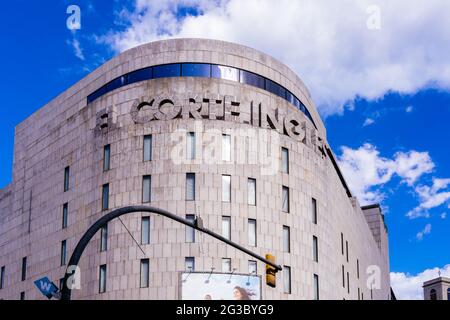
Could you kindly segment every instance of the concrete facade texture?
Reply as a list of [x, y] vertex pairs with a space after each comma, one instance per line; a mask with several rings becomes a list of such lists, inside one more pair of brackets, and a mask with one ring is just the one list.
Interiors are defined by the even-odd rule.
[[[390, 299], [388, 233], [379, 206], [360, 207], [356, 199], [350, 196], [334, 164], [333, 153], [318, 152], [313, 140], [320, 136], [327, 150], [326, 130], [304, 84], [294, 72], [273, 58], [251, 48], [221, 41], [198, 39], [175, 39], [146, 44], [129, 50], [110, 60], [54, 99], [16, 127], [12, 183], [0, 191], [0, 267], [4, 266], [4, 281], [0, 299], [19, 299], [23, 291], [26, 299], [45, 299], [33, 285], [34, 280], [46, 275], [56, 283], [64, 276], [66, 265], [61, 266], [61, 241], [66, 240], [68, 258], [82, 235], [98, 218], [113, 209], [142, 203], [143, 176], [151, 175], [151, 205], [181, 215], [197, 215], [202, 217], [204, 226], [218, 233], [222, 233], [222, 216], [231, 216], [231, 240], [252, 249], [262, 256], [269, 252], [277, 257], [277, 264], [291, 267], [291, 293], [284, 293], [283, 272], [277, 274], [277, 288], [268, 287], [263, 280], [262, 299], [312, 299], [314, 295], [314, 274], [319, 276], [319, 299]], [[185, 226], [160, 216], [136, 213], [121, 217], [123, 222], [136, 239], [141, 239], [141, 216], [150, 216], [150, 244], [142, 245], [144, 256], [119, 220], [108, 224], [108, 249], [100, 253], [100, 233], [90, 242], [80, 262], [81, 289], [72, 291], [72, 299], [179, 299], [179, 272], [185, 271], [185, 257], [195, 257], [195, 271], [221, 270], [222, 258], [229, 258], [237, 273], [247, 273], [250, 257], [197, 231], [195, 243], [186, 243]], [[143, 97], [183, 97], [216, 95], [218, 101], [230, 97], [241, 105], [241, 117], [252, 118], [245, 109], [252, 101], [276, 112], [277, 117], [296, 116], [294, 122], [308, 133], [301, 142], [280, 130], [252, 126], [244, 121], [215, 120], [211, 117], [198, 120], [180, 117], [136, 123], [131, 112], [134, 103]], [[281, 85], [297, 96], [307, 107], [317, 128], [294, 106], [270, 92], [241, 83], [222, 79], [187, 77], [162, 78], [138, 82], [118, 88], [87, 104], [87, 96], [113, 79], [129, 72], [150, 66], [185, 62], [211, 63], [235, 67], [261, 75]], [[173, 134], [195, 131], [197, 158], [193, 161], [174, 161], [173, 149], [179, 144]], [[222, 133], [232, 136], [232, 161], [203, 161], [204, 149], [212, 141], [221, 141]], [[271, 152], [255, 146], [266, 142], [278, 163], [274, 172], [263, 172], [260, 161]], [[149, 288], [140, 288], [140, 261], [149, 257], [150, 267]], [[195, 173], [195, 201], [186, 201], [186, 173]], [[222, 175], [231, 175], [231, 202], [222, 201]], [[248, 218], [257, 220], [256, 247], [248, 246]], [[152, 134], [152, 161], [143, 161], [143, 138]], [[256, 205], [248, 205], [248, 178], [256, 179]], [[99, 265], [107, 265], [106, 292], [99, 294]], [[289, 151], [289, 173], [283, 172], [280, 167], [282, 146]], [[102, 210], [102, 187], [109, 183], [109, 211]], [[289, 213], [282, 211], [282, 186], [289, 187]], [[283, 226], [290, 227], [290, 253], [283, 250]], [[110, 145], [110, 170], [103, 171], [104, 145]], [[69, 189], [64, 193], [64, 169], [70, 167]], [[68, 210], [67, 228], [62, 228], [62, 211], [66, 202]], [[318, 238], [318, 261], [313, 260], [313, 236]], [[250, 129], [254, 135], [241, 144], [238, 135], [245, 135]], [[265, 264], [257, 262], [257, 274], [265, 276]], [[317, 207], [317, 223], [312, 222], [313, 198]], [[23, 281], [22, 262], [26, 256], [26, 273]], [[261, 134], [271, 131], [270, 137]]]

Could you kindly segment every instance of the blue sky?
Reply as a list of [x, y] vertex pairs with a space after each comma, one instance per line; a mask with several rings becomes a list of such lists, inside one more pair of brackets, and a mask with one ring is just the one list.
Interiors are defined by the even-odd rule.
[[[192, 0], [157, 2], [148, 0], [128, 1], [17, 1], [3, 3], [0, 18], [2, 76], [0, 82], [2, 101], [0, 120], [2, 126], [0, 162], [0, 188], [11, 182], [14, 128], [18, 123], [101, 64], [120, 52], [139, 43], [171, 37], [196, 36], [217, 38], [242, 43], [270, 54], [284, 62], [300, 75], [310, 89], [327, 128], [329, 142], [344, 167], [343, 171], [358, 196], [365, 199], [380, 200], [385, 211], [390, 238], [391, 270], [410, 280], [415, 280], [415, 287], [404, 289], [406, 297], [418, 297], [417, 286], [426, 270], [437, 268], [450, 272], [450, 243], [449, 188], [450, 168], [448, 121], [450, 117], [450, 34], [450, 27], [441, 14], [449, 11], [448, 4], [415, 2], [404, 11], [405, 0], [388, 6], [385, 1], [370, 1], [367, 5], [378, 4], [381, 22], [379, 28], [371, 29], [366, 22], [374, 16], [347, 0], [340, 2], [345, 11], [331, 3], [303, 6], [307, 0], [295, 1], [281, 0], [282, 5], [274, 6], [274, 2]], [[66, 28], [66, 9], [71, 3], [81, 7], [81, 29], [74, 32]], [[273, 21], [272, 15], [283, 15], [284, 19]], [[298, 19], [299, 15], [311, 15], [314, 19]], [[260, 21], [272, 21], [270, 25], [261, 24]]]

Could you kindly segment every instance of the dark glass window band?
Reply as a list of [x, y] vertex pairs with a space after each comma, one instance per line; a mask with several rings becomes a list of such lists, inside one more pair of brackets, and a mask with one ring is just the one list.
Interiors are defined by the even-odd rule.
[[203, 63], [174, 63], [172, 64], [166, 64], [144, 68], [126, 74], [114, 79], [91, 94], [87, 98], [88, 104], [107, 93], [123, 86], [142, 81], [161, 78], [176, 77], [193, 77], [216, 78], [234, 81], [256, 87], [270, 92], [284, 99], [293, 105], [307, 116], [314, 125], [317, 128], [308, 109], [297, 97], [284, 87], [273, 81], [257, 74], [244, 70], [227, 66]]

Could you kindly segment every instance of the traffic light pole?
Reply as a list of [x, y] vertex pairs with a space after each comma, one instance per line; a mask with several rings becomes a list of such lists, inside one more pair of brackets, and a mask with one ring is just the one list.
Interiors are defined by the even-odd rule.
[[114, 210], [98, 219], [86, 232], [82, 237], [75, 248], [73, 253], [69, 261], [64, 278], [63, 287], [61, 291], [61, 300], [70, 300], [71, 296], [71, 289], [67, 284], [68, 279], [72, 276], [75, 271], [72, 272], [68, 270], [76, 270], [81, 256], [89, 242], [100, 229], [110, 221], [123, 215], [136, 212], [148, 212], [164, 216], [190, 227], [194, 229], [207, 234], [251, 256], [260, 261], [261, 261], [275, 269], [275, 272], [283, 270], [280, 266], [265, 258], [218, 234], [208, 229], [203, 227], [201, 219], [197, 219], [193, 222], [176, 215], [165, 210], [149, 206], [129, 206]]

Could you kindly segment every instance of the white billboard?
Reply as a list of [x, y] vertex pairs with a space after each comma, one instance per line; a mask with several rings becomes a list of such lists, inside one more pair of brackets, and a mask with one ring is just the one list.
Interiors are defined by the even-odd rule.
[[256, 275], [223, 273], [200, 272], [184, 272], [180, 274], [180, 296], [181, 300], [261, 300], [261, 277]]

